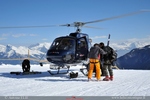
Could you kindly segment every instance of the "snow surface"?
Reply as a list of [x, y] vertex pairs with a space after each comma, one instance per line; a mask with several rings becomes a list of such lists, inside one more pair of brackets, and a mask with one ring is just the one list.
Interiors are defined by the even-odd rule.
[[[150, 75], [150, 71], [148, 70], [118, 70], [114, 69], [114, 80], [112, 81], [101, 81], [97, 82], [97, 81], [88, 82], [86, 76], [79, 72], [79, 74], [78, 78], [73, 79], [69, 79], [69, 74], [64, 74], [56, 75], [52, 76], [46, 71], [49, 70], [49, 65], [47, 64], [42, 67], [39, 65], [31, 65], [31, 70], [37, 71], [41, 71], [42, 73], [43, 74], [29, 75], [11, 75], [10, 72], [13, 71], [22, 71], [21, 69], [21, 65], [0, 65], [0, 96], [150, 96], [150, 81], [149, 79]], [[72, 70], [74, 70], [78, 71], [79, 66], [75, 66], [77, 67], [72, 67], [71, 71]], [[92, 78], [96, 80], [94, 77]], [[104, 78], [103, 76], [101, 80]]]

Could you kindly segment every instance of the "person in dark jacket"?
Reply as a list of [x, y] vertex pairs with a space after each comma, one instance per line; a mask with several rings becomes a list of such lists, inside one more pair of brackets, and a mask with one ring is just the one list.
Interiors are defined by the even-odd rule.
[[[106, 76], [104, 74], [103, 61], [103, 55], [101, 53], [100, 57], [101, 57], [99, 61], [100, 62], [101, 70], [101, 76]], [[99, 44], [99, 47], [102, 49], [104, 49], [100, 47], [105, 47], [104, 46], [104, 44]], [[102, 45], [103, 45], [103, 46], [102, 46]]]
[[103, 55], [107, 53], [99, 47], [99, 44], [94, 44], [94, 46], [90, 48], [89, 56], [90, 62], [90, 66], [88, 74], [88, 80], [91, 80], [94, 68], [95, 66], [96, 72], [96, 76], [97, 80], [100, 80], [101, 76], [100, 63], [99, 64], [100, 54], [104, 54]]
[[24, 59], [26, 60], [23, 60], [22, 64], [22, 68], [23, 72], [30, 72], [30, 61], [28, 59]]
[[[106, 52], [108, 53], [102, 57], [104, 58], [100, 60], [104, 61], [103, 62], [103, 66], [102, 70], [103, 68], [103, 73], [105, 76], [106, 77], [102, 80], [106, 81], [113, 80], [113, 76], [112, 63], [114, 60], [111, 56], [111, 54], [112, 50], [111, 52], [112, 48], [108, 46], [105, 46], [103, 42], [102, 42], [98, 45]], [[110, 78], [109, 76], [110, 74]]]

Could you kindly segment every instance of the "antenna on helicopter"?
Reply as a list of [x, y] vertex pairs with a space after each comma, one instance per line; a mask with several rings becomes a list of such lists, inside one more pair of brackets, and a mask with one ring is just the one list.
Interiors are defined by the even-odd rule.
[[109, 46], [110, 38], [110, 33], [108, 36], [107, 46]]

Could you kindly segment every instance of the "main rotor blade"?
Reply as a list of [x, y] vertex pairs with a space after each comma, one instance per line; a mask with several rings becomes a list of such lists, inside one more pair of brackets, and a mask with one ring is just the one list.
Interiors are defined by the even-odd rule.
[[60, 25], [46, 25], [42, 26], [12, 26], [0, 27], [0, 29], [4, 29], [17, 28], [42, 28], [51, 27], [62, 26]]
[[86, 22], [83, 24], [87, 24], [99, 22], [110, 20], [118, 18], [120, 18], [133, 15], [138, 14], [145, 12], [150, 12], [150, 10], [141, 10], [139, 11], [130, 13], [122, 15], [112, 17], [108, 18], [106, 18], [98, 20]]
[[90, 26], [84, 26], [82, 27], [89, 28], [100, 29], [105, 29], [103, 28]]
[[110, 20], [118, 18], [120, 18], [133, 15], [145, 12], [149, 12], [150, 10], [141, 10], [139, 11], [130, 13], [118, 16], [110, 17], [111, 18], [106, 18], [98, 20], [86, 22], [75, 22], [71, 24], [67, 24], [57, 25], [50, 25], [36, 26], [12, 26], [0, 27], [0, 29], [4, 29], [15, 28], [39, 28], [54, 27], [62, 26], [73, 27], [77, 27], [78, 28], [84, 26], [86, 24], [94, 23], [99, 22]]

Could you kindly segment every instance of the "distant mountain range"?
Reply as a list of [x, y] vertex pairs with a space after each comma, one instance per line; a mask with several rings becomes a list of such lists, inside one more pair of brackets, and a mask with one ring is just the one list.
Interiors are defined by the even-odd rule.
[[143, 47], [147, 45], [150, 45], [150, 39], [146, 39], [140, 40], [132, 39], [134, 40], [128, 40], [123, 42], [117, 43], [110, 43], [111, 48], [112, 46], [116, 51], [117, 49], [118, 57], [118, 58], [131, 51], [132, 49], [139, 48]]
[[[0, 46], [0, 59], [7, 59], [22, 58], [27, 58], [28, 56], [29, 55], [31, 59], [32, 58], [38, 59], [41, 60], [39, 59], [44, 59], [46, 58], [45, 53], [46, 55], [46, 52], [50, 46], [50, 43], [37, 43], [39, 44], [35, 44], [28, 47], [22, 46], [17, 47], [10, 45], [5, 45], [7, 46], [1, 45]], [[22, 62], [23, 61], [11, 60], [0, 60], [0, 64], [21, 64]], [[30, 63], [36, 63], [38, 62], [33, 62], [33, 61]], [[29, 50], [29, 54], [28, 53]]]
[[146, 46], [141, 48], [137, 48], [132, 50], [128, 53], [123, 56], [119, 57], [116, 63], [117, 63], [117, 66], [122, 69], [150, 69], [150, 45], [148, 45]]
[[[119, 68], [129, 68], [131, 69], [135, 67], [139, 69], [141, 68], [140, 65], [141, 67], [140, 63], [139, 65], [135, 65], [141, 62], [142, 64], [144, 61], [145, 63], [145, 64], [149, 63], [150, 61], [145, 59], [148, 59], [146, 58], [149, 53], [142, 50], [149, 50], [149, 47], [150, 42], [143, 43], [136, 41], [128, 41], [121, 43], [117, 44], [112, 42], [110, 46], [114, 48], [117, 52], [118, 53], [118, 57], [117, 64]], [[9, 44], [5, 46], [6, 45], [0, 45], [0, 59], [9, 59], [20, 58], [24, 58], [28, 57], [28, 49], [29, 51], [30, 58], [41, 59], [43, 59], [42, 60], [46, 58], [46, 53], [49, 48], [51, 43], [47, 43], [45, 42], [43, 43], [39, 43], [32, 45], [28, 46], [30, 47], [20, 46], [18, 47], [10, 45]], [[18, 60], [0, 60], [0, 64], [21, 64], [22, 62], [21, 60], [17, 61]], [[30, 63], [36, 64], [39, 62], [33, 62], [33, 61]], [[142, 65], [144, 66], [148, 66], [149, 65]], [[145, 62], [145, 61], [147, 61], [147, 63]], [[146, 69], [145, 67], [143, 68]], [[148, 46], [146, 46], [147, 44]], [[143, 57], [144, 55], [144, 59]], [[138, 49], [135, 49], [136, 48]]]

